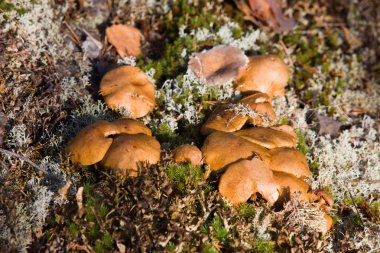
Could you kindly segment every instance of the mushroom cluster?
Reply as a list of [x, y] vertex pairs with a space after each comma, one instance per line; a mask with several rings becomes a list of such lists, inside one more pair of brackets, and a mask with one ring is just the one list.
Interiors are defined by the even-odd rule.
[[[311, 173], [304, 154], [295, 148], [298, 140], [292, 127], [287, 125], [278, 126], [278, 118], [272, 107], [271, 101], [273, 96], [283, 96], [289, 76], [287, 65], [277, 56], [270, 55], [249, 57], [248, 63], [236, 70], [237, 64], [233, 65], [232, 73], [237, 73], [233, 78], [234, 87], [243, 93], [244, 98], [216, 107], [209, 118], [201, 128], [201, 134], [207, 136], [201, 149], [204, 161], [213, 171], [224, 171], [219, 182], [219, 191], [222, 196], [233, 205], [244, 203], [258, 192], [270, 205], [280, 204], [289, 198], [297, 194], [302, 202], [318, 202], [321, 209], [328, 212], [333, 204], [332, 198], [323, 190], [312, 191], [310, 185], [303, 180], [311, 178]], [[216, 80], [215, 74], [210, 74], [206, 65], [196, 68], [193, 62], [193, 72], [200, 78]], [[202, 62], [206, 63], [209, 55], [217, 53], [221, 54], [221, 47], [217, 50], [213, 49], [203, 53], [195, 55], [191, 62], [197, 61], [198, 65]], [[225, 65], [218, 63], [219, 69], [215, 69], [215, 63], [211, 69], [216, 73], [221, 71], [226, 74], [226, 69], [231, 63], [227, 60]], [[325, 218], [329, 226], [321, 230], [324, 234], [330, 229], [332, 219], [326, 213]], [[226, 50], [226, 55], [230, 55], [233, 50]], [[208, 74], [203, 77], [198, 69]], [[247, 125], [254, 125], [246, 128], [242, 128]]]
[[138, 121], [124, 118], [121, 118], [113, 122], [103, 121], [98, 121], [82, 129], [68, 144], [64, 152], [69, 155], [72, 161], [84, 166], [99, 163], [105, 167], [113, 170], [120, 175], [137, 176], [139, 166], [143, 163], [155, 164], [160, 161], [160, 144], [152, 135], [151, 130], [142, 123]]

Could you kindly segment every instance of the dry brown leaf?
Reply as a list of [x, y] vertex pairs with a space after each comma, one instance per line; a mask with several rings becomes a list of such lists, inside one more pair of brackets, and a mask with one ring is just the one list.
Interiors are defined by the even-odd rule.
[[127, 25], [117, 24], [119, 25], [112, 25], [106, 29], [106, 36], [109, 43], [113, 45], [118, 53], [121, 57], [132, 56], [137, 56], [141, 54], [141, 41], [142, 35], [140, 31], [133, 26]]
[[246, 0], [248, 1], [240, 0], [235, 0], [235, 2], [238, 7], [246, 16], [245, 19], [249, 20], [255, 24], [257, 24], [255, 18], [265, 22], [272, 28], [277, 31], [288, 31], [292, 29], [296, 24], [293, 18], [286, 18], [283, 13], [279, 5], [276, 0]]
[[83, 192], [84, 188], [83, 187], [79, 187], [81, 188], [78, 188], [78, 190], [76, 194], [76, 198], [78, 209], [78, 216], [81, 218], [85, 212], [86, 211], [83, 205]]
[[332, 118], [319, 114], [317, 114], [317, 118], [319, 123], [319, 134], [324, 135], [324, 134], [332, 136], [337, 136], [341, 133], [340, 128], [342, 124], [338, 121]]
[[73, 183], [69, 180], [70, 181], [67, 181], [65, 185], [61, 188], [60, 188], [58, 192], [59, 192], [59, 193], [62, 197], [63, 199], [67, 200], [68, 190], [69, 192], [70, 187], [72, 184]]

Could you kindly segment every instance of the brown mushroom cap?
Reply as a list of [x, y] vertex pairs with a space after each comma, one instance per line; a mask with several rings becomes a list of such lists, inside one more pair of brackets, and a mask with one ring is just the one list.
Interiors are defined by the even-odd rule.
[[263, 125], [267, 126], [271, 126], [275, 125], [278, 121], [278, 118], [273, 109], [270, 98], [265, 94], [261, 93], [258, 93], [251, 95], [241, 99], [239, 103], [240, 103], [249, 107], [253, 111], [257, 113], [258, 115], [254, 117], [249, 117], [248, 122], [256, 126], [260, 126]]
[[271, 149], [279, 147], [292, 147], [294, 148], [297, 142], [293, 135], [291, 135], [286, 132], [275, 129], [277, 128], [254, 127], [235, 132], [234, 134], [252, 142], [262, 146], [266, 148]]
[[266, 199], [271, 205], [279, 198], [279, 187], [274, 180], [272, 171], [258, 158], [254, 158], [251, 160], [242, 160], [229, 166], [226, 171], [222, 176], [219, 183], [219, 193], [233, 205], [246, 202], [254, 193], [259, 192], [265, 200]]
[[117, 128], [111, 122], [103, 121], [98, 121], [86, 127], [81, 130], [69, 143], [65, 149], [63, 153], [69, 154], [72, 161], [80, 164], [84, 166], [94, 164], [102, 160], [105, 154], [112, 143], [112, 138], [109, 138], [106, 136], [114, 134], [117, 132]]
[[152, 133], [150, 129], [141, 122], [139, 121], [125, 118], [121, 118], [113, 122], [112, 122], [116, 127], [119, 135], [120, 134], [136, 134], [141, 133], [150, 136], [152, 136]]
[[299, 193], [300, 200], [304, 201], [305, 202], [309, 202], [309, 194], [310, 186], [304, 181], [290, 174], [282, 172], [274, 171], [273, 174], [274, 179], [276, 183], [280, 186], [280, 199], [284, 201], [287, 197], [291, 197], [294, 193]]
[[276, 55], [266, 55], [264, 56], [255, 56], [249, 58], [249, 62], [245, 67], [240, 70], [238, 75], [235, 79], [235, 84], [237, 87], [237, 89], [243, 92], [254, 91], [259, 91], [268, 94], [270, 97], [275, 96], [284, 96], [284, 88], [289, 78], [289, 74], [288, 69], [286, 65], [281, 58]]
[[219, 170], [232, 163], [242, 159], [252, 158], [253, 156], [257, 155], [265, 161], [269, 161], [270, 157], [268, 150], [261, 146], [244, 139], [231, 133], [221, 132], [217, 131], [210, 134], [206, 139], [201, 149], [204, 157], [204, 162], [209, 165], [212, 170]]
[[228, 106], [220, 106], [214, 110], [210, 116], [207, 120], [202, 126], [200, 131], [202, 135], [208, 135], [214, 131], [233, 132], [238, 130], [242, 128], [248, 119], [248, 116], [239, 115], [233, 111], [230, 110]]
[[102, 160], [108, 149], [111, 145], [113, 140], [109, 135], [124, 134], [133, 134], [142, 133], [147, 135], [151, 135], [151, 131], [141, 122], [128, 119], [122, 118], [113, 122], [103, 121], [98, 121], [82, 129], [77, 135], [77, 136], [70, 141], [64, 152], [70, 155], [71, 160], [82, 165], [89, 165], [94, 164]]
[[321, 228], [322, 236], [326, 235], [330, 230], [331, 229], [333, 224], [333, 220], [329, 215], [325, 214], [324, 213], [325, 225], [325, 226]]
[[176, 148], [173, 152], [173, 158], [176, 163], [189, 163], [194, 166], [198, 166], [202, 164], [202, 153], [199, 149], [199, 148], [193, 145], [191, 145], [185, 144], [187, 145], [182, 145]]
[[292, 148], [284, 147], [276, 148], [270, 150], [270, 156], [271, 154], [270, 162], [269, 166], [271, 170], [276, 171], [283, 172], [294, 175], [298, 178], [311, 178], [311, 172], [309, 168], [305, 157], [302, 152]]
[[139, 118], [144, 116], [152, 110], [156, 104], [155, 97], [155, 89], [143, 71], [136, 67], [130, 66], [123, 66], [107, 72], [102, 79], [100, 85], [100, 92], [104, 97], [105, 103], [114, 110], [119, 110], [119, 108], [125, 108], [131, 113], [134, 118]]
[[116, 170], [117, 173], [124, 175], [133, 176], [137, 176], [138, 171], [138, 167], [140, 163], [144, 163], [155, 164], [159, 162], [160, 158], [160, 145], [158, 141], [153, 137], [142, 134], [132, 134], [134, 135], [124, 134], [126, 135], [121, 135], [115, 138], [107, 153], [105, 155], [101, 163], [102, 166]]
[[224, 84], [233, 78], [238, 74], [238, 70], [246, 64], [247, 64], [248, 60], [243, 51], [238, 48], [233, 47], [229, 46], [217, 46], [205, 52], [193, 54], [189, 62], [189, 67], [192, 72], [199, 78], [205, 80], [207, 84], [212, 85]]
[[137, 56], [141, 54], [141, 41], [142, 35], [140, 31], [133, 26], [127, 25], [117, 24], [106, 28], [106, 35], [108, 42], [114, 46], [121, 57], [130, 56]]

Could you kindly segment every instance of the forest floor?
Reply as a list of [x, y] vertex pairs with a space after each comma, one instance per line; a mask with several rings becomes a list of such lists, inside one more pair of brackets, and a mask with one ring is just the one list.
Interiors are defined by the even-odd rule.
[[[173, 1], [83, 0], [0, 0], [0, 252], [11, 252], [232, 252], [380, 252], [380, 240], [380, 9], [376, 0], [362, 1], [319, 0], [315, 1], [282, 1], [285, 14], [293, 16], [297, 23], [293, 31], [276, 33], [263, 23], [257, 26], [245, 20], [233, 1]], [[310, 182], [313, 188], [322, 188], [331, 194], [335, 203], [329, 215], [335, 220], [331, 231], [323, 237], [315, 228], [319, 222], [298, 203], [290, 203], [286, 211], [273, 209], [260, 197], [238, 206], [230, 206], [218, 193], [217, 186], [220, 175], [208, 172], [206, 166], [175, 165], [170, 162], [170, 150], [181, 144], [192, 143], [200, 147], [203, 140], [198, 131], [213, 108], [213, 101], [219, 102], [236, 95], [230, 83], [222, 87], [206, 89], [187, 72], [187, 63], [191, 54], [220, 44], [237, 46], [248, 55], [276, 54], [282, 57], [289, 67], [291, 75], [285, 97], [275, 98], [273, 104], [282, 122], [296, 127], [299, 139], [298, 147], [306, 156], [314, 177]], [[158, 105], [152, 113], [142, 119], [161, 143], [162, 161], [157, 165], [141, 169], [138, 177], [121, 179], [99, 165], [81, 167], [70, 162], [62, 152], [68, 142], [83, 127], [100, 119], [113, 120], [121, 116], [106, 107], [99, 93], [99, 82], [104, 73], [118, 65], [135, 65], [143, 69], [156, 85]], [[105, 42], [105, 28], [114, 23], [130, 24], [140, 29], [144, 37], [142, 56], [136, 58], [121, 58], [112, 47]], [[295, 222], [289, 222], [290, 217], [298, 217]]]

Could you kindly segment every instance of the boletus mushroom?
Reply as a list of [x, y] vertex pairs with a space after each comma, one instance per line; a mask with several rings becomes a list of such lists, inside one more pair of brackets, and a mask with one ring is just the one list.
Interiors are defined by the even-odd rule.
[[287, 82], [289, 78], [289, 72], [287, 66], [281, 58], [276, 55], [265, 55], [263, 56], [254, 56], [249, 58], [249, 63], [245, 67], [240, 69], [239, 73], [234, 82], [236, 88], [242, 92], [258, 91], [264, 93], [268, 94], [270, 97], [275, 96], [283, 96], [285, 91], [284, 87], [285, 87]]
[[274, 204], [277, 200], [279, 196], [279, 186], [274, 180], [272, 171], [267, 166], [267, 165], [258, 158], [254, 158], [251, 160], [244, 159], [230, 165], [222, 176], [220, 180], [218, 188], [221, 195], [234, 205], [246, 202], [253, 194], [257, 192], [261, 194], [261, 196], [271, 204]]
[[188, 163], [192, 165], [193, 166], [198, 166], [202, 164], [202, 153], [199, 149], [199, 148], [193, 145], [191, 145], [185, 144], [178, 147], [173, 151], [173, 158], [174, 162], [179, 163]]
[[136, 67], [130, 66], [123, 66], [112, 70], [106, 73], [103, 77], [100, 84], [100, 93], [104, 98], [106, 105], [112, 109], [117, 111], [123, 108], [129, 112], [133, 118], [139, 118], [148, 114], [156, 106], [155, 93], [155, 88], [143, 71]]

